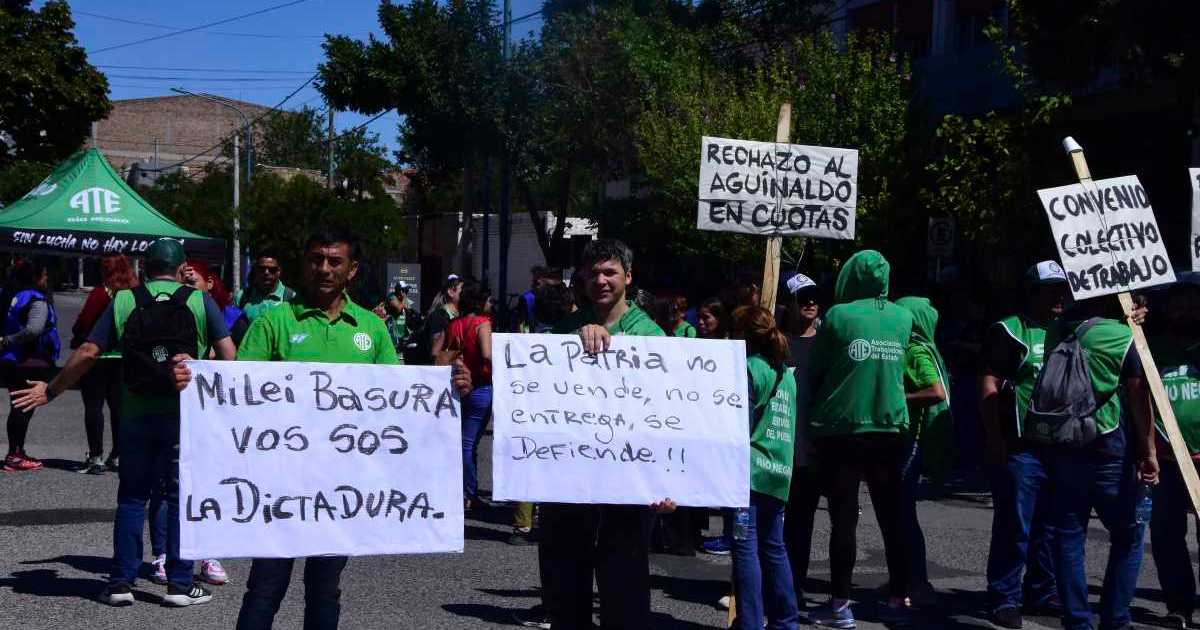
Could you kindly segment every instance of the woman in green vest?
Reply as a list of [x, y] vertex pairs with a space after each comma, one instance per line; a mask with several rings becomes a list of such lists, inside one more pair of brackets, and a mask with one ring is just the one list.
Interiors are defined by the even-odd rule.
[[749, 306], [737, 309], [732, 317], [734, 338], [745, 339], [749, 380], [749, 425], [751, 453], [751, 475], [749, 507], [728, 510], [727, 517], [732, 523], [732, 552], [734, 567], [734, 590], [737, 597], [737, 616], [732, 627], [745, 630], [777, 629], [794, 629], [798, 624], [799, 614], [791, 571], [783, 538], [784, 511], [789, 494], [792, 472], [796, 386], [789, 369], [784, 366], [789, 354], [786, 336], [777, 328], [773, 316], [763, 307]]
[[[1165, 312], [1166, 330], [1152, 339], [1150, 345], [1183, 437], [1194, 464], [1200, 463], [1200, 327], [1200, 273], [1178, 273], [1178, 283], [1171, 287]], [[1191, 628], [1197, 592], [1195, 572], [1187, 542], [1189, 519], [1194, 517], [1188, 492], [1168, 444], [1159, 418], [1157, 424], [1159, 445], [1156, 450], [1161, 461], [1159, 485], [1154, 489], [1151, 525], [1151, 542], [1153, 558], [1167, 608], [1170, 627]]]

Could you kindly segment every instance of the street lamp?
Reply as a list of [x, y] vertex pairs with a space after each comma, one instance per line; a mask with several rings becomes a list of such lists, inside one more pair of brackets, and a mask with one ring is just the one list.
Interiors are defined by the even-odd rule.
[[[241, 288], [241, 261], [239, 201], [239, 153], [238, 136], [235, 132], [233, 136], [233, 226], [232, 252], [233, 264], [233, 291], [235, 295]], [[251, 183], [252, 173], [252, 137], [249, 119], [242, 110], [227, 100], [216, 96], [200, 93], [194, 93], [181, 88], [170, 88], [173, 92], [196, 97], [212, 102], [232, 110], [239, 114], [243, 121], [243, 128], [246, 135], [247, 150], [246, 167], [247, 184]]]

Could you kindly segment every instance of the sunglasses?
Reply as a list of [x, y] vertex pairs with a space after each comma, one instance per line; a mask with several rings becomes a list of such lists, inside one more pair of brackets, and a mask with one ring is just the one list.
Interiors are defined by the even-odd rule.
[[277, 275], [282, 272], [280, 267], [255, 266], [255, 270], [262, 273], [267, 274]]

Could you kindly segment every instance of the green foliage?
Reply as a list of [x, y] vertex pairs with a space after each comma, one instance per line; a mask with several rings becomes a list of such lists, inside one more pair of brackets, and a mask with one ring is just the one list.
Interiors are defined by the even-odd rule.
[[323, 145], [326, 139], [326, 126], [320, 112], [308, 105], [297, 111], [275, 111], [258, 123], [255, 132], [255, 160], [263, 164], [322, 170], [327, 168], [327, 153]]
[[30, 0], [4, 0], [0, 5], [0, 87], [0, 168], [15, 160], [27, 160], [53, 163], [65, 158], [78, 149], [90, 131], [90, 124], [107, 116], [111, 106], [107, 97], [108, 85], [104, 76], [88, 63], [85, 51], [78, 46], [72, 31], [74, 25], [69, 6], [62, 0], [53, 0], [32, 11]]
[[32, 190], [54, 170], [52, 165], [43, 163], [18, 160], [0, 171], [0, 207], [8, 205], [22, 198]]
[[[670, 241], [684, 253], [703, 254], [716, 251], [733, 260], [748, 261], [762, 256], [762, 238], [703, 232], [695, 230], [700, 137], [704, 135], [774, 141], [780, 104], [792, 102], [792, 143], [857, 148], [860, 152], [859, 193], [859, 241], [870, 241], [873, 234], [885, 233], [900, 213], [892, 190], [897, 184], [902, 144], [905, 138], [909, 88], [907, 65], [897, 60], [885, 41], [848, 38], [842, 51], [827, 33], [800, 37], [753, 67], [735, 70], [715, 70], [703, 56], [704, 41], [698, 37], [678, 42], [672, 70], [648, 112], [639, 122], [639, 157], [657, 193], [654, 215], [644, 218], [656, 227], [668, 229]], [[801, 239], [784, 239], [792, 257], [798, 253]]]

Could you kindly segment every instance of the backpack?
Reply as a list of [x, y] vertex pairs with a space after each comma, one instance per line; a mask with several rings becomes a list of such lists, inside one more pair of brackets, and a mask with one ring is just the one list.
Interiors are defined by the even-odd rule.
[[170, 358], [182, 353], [199, 359], [198, 334], [195, 317], [187, 302], [195, 289], [183, 285], [170, 294], [162, 293], [152, 296], [144, 284], [132, 289], [135, 305], [124, 326], [122, 353], [125, 386], [133, 393], [151, 396], [160, 396], [177, 393]]
[[1077, 327], [1072, 334], [1062, 340], [1046, 355], [1044, 365], [1036, 380], [1028, 412], [1026, 437], [1035, 443], [1050, 445], [1079, 447], [1087, 445], [1097, 437], [1096, 412], [1105, 401], [1097, 401], [1085, 354], [1079, 339], [1101, 320], [1092, 317]]

